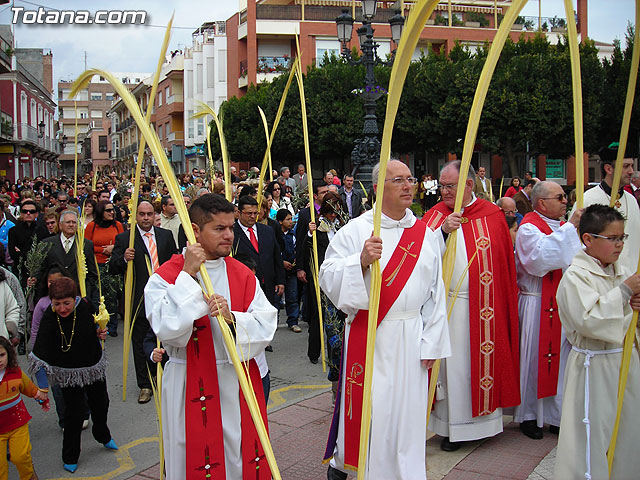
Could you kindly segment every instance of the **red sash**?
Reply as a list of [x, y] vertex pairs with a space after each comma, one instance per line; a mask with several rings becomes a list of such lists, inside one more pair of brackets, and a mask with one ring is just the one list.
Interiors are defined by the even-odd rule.
[[[368, 321], [368, 310], [360, 310], [356, 315], [351, 325], [349, 333], [346, 364], [343, 373], [345, 379], [344, 430], [345, 466], [357, 470], [359, 449], [363, 394], [363, 382], [367, 363], [366, 354], [366, 341]], [[377, 323], [377, 327], [387, 314], [404, 287], [414, 269], [419, 257], [426, 230], [426, 224], [417, 220], [413, 227], [405, 229], [398, 244], [384, 270], [382, 274], [382, 283]]]
[[[558, 286], [562, 276], [562, 268], [548, 272], [542, 279], [542, 284], [540, 318], [538, 354], [538, 374], [537, 391], [538, 399], [556, 395], [559, 374], [561, 339], [561, 323], [559, 317], [556, 296]], [[535, 211], [525, 215], [520, 225], [529, 223], [537, 227], [543, 233], [550, 236], [553, 232], [547, 223]]]
[[[226, 478], [224, 451], [224, 442], [215, 351], [211, 328], [211, 321], [207, 315], [194, 322], [194, 331], [187, 345], [187, 373], [185, 399], [186, 471], [186, 480], [201, 479]], [[239, 398], [241, 419], [243, 480], [266, 480], [272, 477], [244, 396], [240, 389]], [[254, 297], [256, 279], [249, 269], [239, 262], [229, 257], [224, 257], [231, 295], [231, 311], [246, 312]], [[252, 359], [248, 364], [250, 377], [265, 425], [267, 426], [266, 408], [260, 374], [256, 362]], [[157, 270], [158, 275], [173, 285], [184, 264], [184, 256], [175, 255]]]

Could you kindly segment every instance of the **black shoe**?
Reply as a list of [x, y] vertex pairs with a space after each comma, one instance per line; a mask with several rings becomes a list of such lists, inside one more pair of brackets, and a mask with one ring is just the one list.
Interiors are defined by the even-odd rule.
[[549, 428], [549, 432], [553, 434], [559, 435], [560, 427], [558, 426], [550, 425]]
[[317, 358], [314, 359], [310, 358], [309, 359], [312, 364], [318, 364], [319, 359]]
[[327, 479], [330, 480], [346, 480], [348, 476], [347, 474], [339, 470], [334, 468], [330, 465], [327, 472]]
[[520, 429], [523, 434], [532, 439], [538, 440], [543, 438], [543, 432], [541, 428], [537, 426], [536, 420], [523, 421], [525, 422], [520, 423]]
[[448, 437], [444, 437], [441, 442], [440, 449], [447, 452], [452, 452], [457, 450], [461, 447], [462, 443], [463, 442], [451, 442]]
[[267, 347], [265, 347], [265, 351], [269, 352], [273, 352], [273, 347], [271, 345], [267, 345]]
[[118, 335], [117, 331], [109, 331], [109, 336], [114, 337], [118, 337]]

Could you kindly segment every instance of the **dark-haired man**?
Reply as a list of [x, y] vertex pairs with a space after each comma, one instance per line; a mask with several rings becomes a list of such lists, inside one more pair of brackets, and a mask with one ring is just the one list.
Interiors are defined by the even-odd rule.
[[234, 226], [234, 236], [233, 249], [234, 253], [245, 254], [254, 260], [257, 266], [256, 275], [267, 298], [272, 304], [277, 305], [280, 296], [284, 293], [285, 273], [280, 249], [276, 240], [275, 234], [272, 228], [257, 222], [258, 210], [258, 205], [256, 200], [249, 196], [242, 196], [238, 203], [238, 220]]
[[[638, 265], [638, 257], [640, 253], [640, 207], [632, 194], [624, 191], [624, 187], [630, 183], [633, 175], [633, 158], [623, 158], [622, 173], [620, 181], [620, 187], [614, 207], [625, 217], [625, 234], [629, 235], [619, 259], [620, 264], [634, 268]], [[603, 180], [599, 185], [586, 191], [584, 195], [584, 208], [594, 204], [609, 205], [611, 200], [612, 186], [618, 147], [613, 144], [609, 146], [601, 148], [599, 152], [601, 173]]]
[[[319, 319], [315, 294], [315, 287], [312, 282], [313, 281], [311, 266], [305, 263], [304, 258], [303, 248], [298, 248], [296, 254], [296, 263], [297, 277], [299, 281], [306, 285], [305, 292], [302, 296], [304, 308], [303, 315], [304, 320], [309, 324], [308, 357], [311, 363], [317, 364], [320, 354], [320, 334]], [[300, 210], [296, 227], [296, 244], [300, 246], [305, 244], [309, 230], [308, 228], [311, 221], [310, 211], [311, 203], [310, 206]], [[321, 203], [329, 188], [324, 182], [313, 182], [313, 206], [317, 219]]]
[[277, 240], [282, 254], [283, 264], [285, 271], [285, 296], [287, 319], [287, 324], [290, 330], [298, 334], [302, 331], [298, 324], [299, 308], [296, 269], [295, 265], [296, 259], [296, 239], [293, 230], [293, 224], [291, 212], [284, 208], [277, 211], [276, 219], [283, 235], [276, 235]]
[[176, 246], [177, 248], [179, 244], [179, 230], [181, 223], [179, 216], [177, 214], [177, 209], [173, 200], [169, 195], [164, 195], [161, 200], [161, 224], [162, 228], [169, 230], [172, 232]]
[[[125, 274], [127, 269], [127, 262], [133, 261], [134, 282], [133, 297], [133, 312], [137, 312], [132, 333], [132, 345], [137, 384], [140, 389], [138, 403], [148, 403], [152, 393], [147, 367], [147, 358], [144, 353], [144, 339], [150, 328], [146, 317], [143, 299], [144, 288], [149, 278], [149, 268], [153, 271], [157, 270], [162, 264], [171, 258], [177, 251], [171, 232], [162, 228], [154, 227], [155, 212], [151, 202], [143, 201], [138, 205], [136, 217], [136, 228], [133, 248], [129, 248], [130, 232], [124, 232], [116, 236], [113, 252], [109, 264], [109, 273], [115, 275]], [[153, 368], [148, 369], [153, 372]]]
[[[206, 194], [194, 201], [189, 212], [197, 243], [188, 246], [182, 255], [176, 255], [151, 276], [145, 288], [145, 301], [147, 317], [169, 356], [163, 378], [162, 408], [166, 474], [168, 480], [191, 478], [192, 472], [200, 470], [217, 478], [249, 478], [249, 473], [260, 480], [272, 478], [253, 424], [246, 410], [235, 372], [225, 348], [221, 331], [216, 317], [221, 316], [234, 333], [240, 357], [249, 360], [250, 379], [264, 419], [266, 412], [259, 370], [253, 358], [269, 344], [277, 328], [277, 311], [266, 298], [255, 277], [247, 267], [230, 257], [234, 236], [234, 206], [220, 195]], [[202, 294], [199, 269], [203, 263], [209, 275], [215, 294], [208, 298]]]

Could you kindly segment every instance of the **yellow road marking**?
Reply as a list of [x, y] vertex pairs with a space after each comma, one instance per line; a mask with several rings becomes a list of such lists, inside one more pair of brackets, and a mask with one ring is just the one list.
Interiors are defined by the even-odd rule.
[[[96, 476], [80, 477], [77, 476], [69, 477], [52, 478], [48, 480], [110, 480], [118, 476], [134, 469], [136, 465], [129, 452], [130, 449], [144, 443], [154, 442], [158, 442], [158, 436], [152, 437], [144, 437], [133, 441], [121, 446], [115, 453], [119, 466], [113, 471]], [[282, 393], [294, 390], [316, 390], [329, 388], [332, 384], [328, 383], [327, 384], [311, 385], [300, 385], [296, 384], [283, 387], [270, 392], [269, 409], [279, 406], [287, 402]]]
[[125, 444], [127, 445], [120, 446], [118, 451], [114, 452], [119, 465], [119, 467], [112, 471], [98, 476], [82, 477], [72, 476], [74, 477], [62, 477], [55, 479], [49, 479], [53, 480], [110, 480], [118, 476], [134, 469], [136, 466], [128, 450], [134, 447], [145, 443], [158, 441], [158, 436], [153, 437], [144, 437]]

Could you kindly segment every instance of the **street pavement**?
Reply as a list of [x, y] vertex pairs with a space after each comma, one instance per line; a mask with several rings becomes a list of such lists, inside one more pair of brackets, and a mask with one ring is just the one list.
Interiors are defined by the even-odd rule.
[[[45, 415], [33, 400], [25, 398], [26, 405], [34, 420], [29, 423], [33, 448], [32, 453], [36, 470], [42, 480], [159, 480], [159, 475], [156, 413], [153, 401], [145, 405], [137, 404], [138, 391], [133, 372], [133, 362], [129, 360], [128, 393], [126, 401], [122, 402], [122, 336], [115, 338], [107, 337], [106, 348], [109, 356], [108, 383], [110, 397], [109, 424], [113, 437], [121, 448], [116, 452], [107, 450], [93, 439], [89, 429], [83, 432], [82, 451], [77, 472], [72, 475], [62, 469], [61, 455], [62, 433], [58, 426], [54, 408]], [[281, 314], [279, 328], [272, 343], [274, 351], [266, 354], [271, 373], [271, 393], [268, 410], [270, 435], [279, 469], [284, 480], [320, 480], [326, 478], [326, 467], [321, 461], [331, 420], [332, 410], [330, 386], [320, 364], [312, 365], [306, 356], [307, 338], [306, 324], [301, 324], [304, 332], [297, 334], [288, 330]], [[427, 446], [427, 473], [429, 480], [488, 479], [512, 479], [551, 480], [557, 437], [546, 432], [543, 440], [535, 441], [523, 436], [510, 418], [505, 416], [505, 432], [491, 439], [467, 443], [457, 452], [444, 452], [439, 449], [440, 438], [429, 432]], [[9, 478], [17, 480], [18, 474], [11, 464]], [[19, 359], [24, 368], [26, 361], [24, 356]]]

